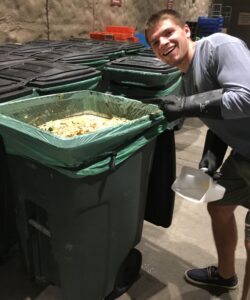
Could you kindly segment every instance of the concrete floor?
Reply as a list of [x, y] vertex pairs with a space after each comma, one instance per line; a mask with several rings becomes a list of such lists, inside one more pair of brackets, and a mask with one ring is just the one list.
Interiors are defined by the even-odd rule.
[[[219, 289], [214, 289], [200, 288], [186, 283], [183, 278], [183, 274], [186, 269], [197, 267], [204, 267], [211, 264], [216, 264], [216, 253], [210, 227], [210, 221], [204, 204], [197, 204], [184, 200], [177, 196], [175, 206], [173, 222], [170, 228], [166, 229], [152, 225], [146, 221], [144, 224], [142, 239], [138, 247], [143, 255], [143, 264], [140, 277], [136, 283], [131, 287], [129, 291], [121, 296], [118, 300], [182, 300], [203, 300], [214, 299], [235, 300], [240, 299], [241, 292], [245, 258], [244, 239], [244, 221], [246, 209], [239, 207], [236, 212], [239, 238], [236, 256], [236, 268], [240, 281], [240, 285], [238, 289], [229, 293]], [[21, 262], [18, 251], [13, 257], [4, 264], [0, 266], [0, 300], [61, 300], [60, 289], [53, 286], [49, 286], [45, 289], [36, 285], [28, 280]], [[177, 175], [182, 165], [197, 167], [202, 150], [206, 129], [198, 119], [191, 119], [186, 121], [184, 126], [176, 135], [177, 157]]]

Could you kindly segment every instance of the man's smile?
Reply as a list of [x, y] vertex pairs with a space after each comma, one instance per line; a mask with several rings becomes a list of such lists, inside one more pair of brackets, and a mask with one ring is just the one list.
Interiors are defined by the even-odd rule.
[[169, 48], [165, 51], [161, 53], [163, 54], [161, 55], [165, 56], [169, 55], [176, 47], [177, 46], [173, 46]]

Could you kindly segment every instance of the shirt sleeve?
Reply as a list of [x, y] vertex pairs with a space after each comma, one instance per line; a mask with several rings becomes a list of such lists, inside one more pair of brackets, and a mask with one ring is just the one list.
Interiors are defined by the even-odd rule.
[[229, 119], [246, 118], [250, 117], [250, 52], [244, 43], [239, 40], [238, 42], [230, 42], [222, 44], [216, 47], [214, 51], [212, 60], [214, 65], [212, 67], [219, 84], [224, 90], [221, 106], [222, 115], [224, 119]]

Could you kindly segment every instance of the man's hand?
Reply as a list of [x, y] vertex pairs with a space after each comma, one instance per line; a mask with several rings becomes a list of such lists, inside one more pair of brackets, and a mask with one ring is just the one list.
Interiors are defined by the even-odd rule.
[[201, 169], [205, 169], [206, 171], [204, 172], [210, 175], [210, 176], [214, 176], [213, 175], [219, 167], [221, 165], [218, 162], [216, 157], [214, 153], [209, 150], [204, 154], [204, 155], [201, 160], [199, 164], [199, 168]]
[[201, 160], [199, 164], [199, 168], [205, 168], [208, 170], [205, 172], [211, 176], [213, 176], [217, 169], [221, 166], [228, 146], [218, 137], [210, 130], [208, 130], [207, 133], [204, 147], [203, 154]]
[[168, 121], [173, 121], [180, 118], [193, 117], [200, 117], [216, 119], [222, 119], [220, 104], [221, 105], [222, 92], [222, 88], [218, 90], [215, 90], [197, 94], [188, 97], [172, 95], [165, 96], [155, 99], [146, 99], [143, 103], [150, 103], [158, 105], [160, 109], [162, 109], [165, 116]]
[[169, 122], [173, 121], [182, 117], [183, 113], [183, 110], [185, 102], [185, 97], [182, 97], [174, 95], [168, 95], [161, 100], [163, 101], [159, 104], [159, 108], [163, 110], [165, 116]]

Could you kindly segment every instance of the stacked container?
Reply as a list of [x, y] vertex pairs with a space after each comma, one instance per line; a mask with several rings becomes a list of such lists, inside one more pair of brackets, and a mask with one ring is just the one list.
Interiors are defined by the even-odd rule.
[[222, 31], [223, 23], [223, 18], [222, 16], [210, 18], [211, 17], [200, 16], [198, 19], [198, 32], [200, 37], [204, 37], [212, 34], [216, 32], [220, 32]]
[[138, 38], [135, 35], [135, 28], [131, 26], [107, 26], [105, 31], [103, 32], [99, 31], [91, 32], [90, 34], [90, 38], [94, 39], [112, 41], [123, 41], [138, 42]]

